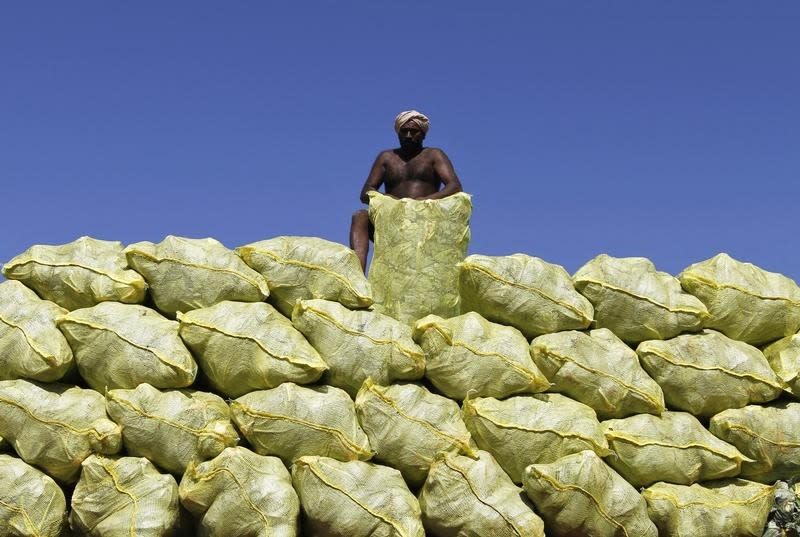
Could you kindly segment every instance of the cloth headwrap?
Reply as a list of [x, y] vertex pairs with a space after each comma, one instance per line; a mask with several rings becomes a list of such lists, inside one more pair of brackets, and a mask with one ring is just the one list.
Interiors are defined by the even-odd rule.
[[397, 133], [399, 133], [400, 128], [407, 123], [411, 122], [425, 133], [428, 133], [430, 122], [427, 116], [415, 110], [410, 110], [408, 111], [404, 111], [397, 115], [395, 119], [394, 128]]

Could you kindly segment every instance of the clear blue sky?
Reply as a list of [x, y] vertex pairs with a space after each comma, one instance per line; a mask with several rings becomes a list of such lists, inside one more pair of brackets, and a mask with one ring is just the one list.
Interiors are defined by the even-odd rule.
[[415, 107], [431, 117], [427, 144], [446, 150], [474, 204], [471, 252], [496, 255], [524, 252], [563, 265], [571, 272], [599, 253], [650, 257], [659, 269], [673, 273], [721, 251], [800, 280], [798, 208], [800, 201], [800, 3], [774, 1], [464, 2], [367, 2], [16, 2], [0, 7], [0, 259], [4, 262], [34, 243], [65, 243], [85, 234], [106, 239], [160, 241], [165, 235], [214, 236], [230, 247], [278, 235], [314, 235], [346, 243], [351, 213], [360, 207], [358, 194], [376, 153], [396, 144], [391, 122], [398, 111]]

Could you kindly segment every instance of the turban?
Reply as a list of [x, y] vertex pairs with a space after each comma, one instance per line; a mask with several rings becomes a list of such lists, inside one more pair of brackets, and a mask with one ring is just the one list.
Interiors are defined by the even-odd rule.
[[400, 128], [405, 124], [410, 122], [425, 133], [427, 133], [429, 129], [429, 120], [427, 116], [415, 110], [410, 110], [408, 111], [404, 111], [396, 116], [394, 126], [395, 131], [399, 133]]

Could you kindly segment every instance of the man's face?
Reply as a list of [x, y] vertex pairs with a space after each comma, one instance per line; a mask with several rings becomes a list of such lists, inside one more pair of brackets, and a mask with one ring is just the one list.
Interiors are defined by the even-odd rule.
[[424, 139], [425, 135], [424, 131], [417, 126], [414, 122], [407, 122], [401, 126], [398, 133], [399, 141], [402, 148], [411, 149], [421, 146], [422, 142]]

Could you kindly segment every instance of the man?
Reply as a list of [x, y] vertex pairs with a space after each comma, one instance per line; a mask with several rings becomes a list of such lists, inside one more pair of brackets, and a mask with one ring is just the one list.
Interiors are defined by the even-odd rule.
[[[382, 151], [377, 157], [361, 191], [360, 199], [364, 203], [370, 202], [367, 193], [384, 186], [385, 194], [395, 198], [410, 198], [418, 200], [439, 199], [462, 191], [461, 184], [447, 155], [439, 148], [423, 147], [422, 143], [429, 128], [429, 119], [423, 114], [414, 110], [401, 112], [396, 118], [394, 127], [399, 137], [400, 148]], [[350, 245], [361, 261], [362, 269], [366, 272], [369, 242], [372, 237], [372, 227], [367, 210], [361, 209], [353, 214], [350, 233]]]

